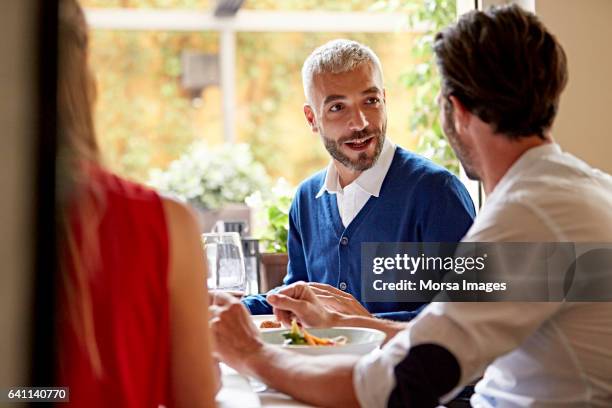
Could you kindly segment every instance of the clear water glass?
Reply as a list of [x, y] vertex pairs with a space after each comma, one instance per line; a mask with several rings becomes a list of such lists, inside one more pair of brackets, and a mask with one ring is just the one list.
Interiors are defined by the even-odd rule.
[[202, 234], [202, 240], [207, 258], [208, 266], [208, 277], [207, 282], [209, 290], [244, 292], [246, 287], [246, 276], [244, 259], [241, 240], [238, 232], [221, 232], [219, 233], [208, 233]]

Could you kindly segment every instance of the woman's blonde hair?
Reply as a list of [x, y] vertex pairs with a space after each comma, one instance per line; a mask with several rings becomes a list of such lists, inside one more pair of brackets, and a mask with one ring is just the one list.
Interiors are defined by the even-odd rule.
[[76, 0], [62, 0], [60, 4], [59, 17], [59, 65], [58, 86], [59, 130], [63, 148], [68, 150], [66, 159], [74, 161], [87, 160], [98, 161], [98, 146], [96, 141], [93, 120], [93, 104], [96, 96], [94, 80], [88, 64], [88, 44], [89, 40], [84, 12], [79, 5]]
[[62, 274], [62, 287], [65, 297], [65, 310], [61, 310], [61, 318], [67, 319], [84, 347], [96, 376], [102, 376], [102, 363], [94, 329], [93, 309], [89, 281], [101, 264], [99, 242], [97, 232], [105, 201], [93, 182], [88, 176], [88, 169], [99, 162], [99, 152], [95, 134], [92, 109], [95, 96], [95, 82], [88, 66], [88, 33], [84, 12], [76, 0], [61, 0], [59, 4], [59, 63], [57, 88], [59, 145], [58, 152], [58, 192], [61, 224], [60, 241], [62, 245], [60, 266]]

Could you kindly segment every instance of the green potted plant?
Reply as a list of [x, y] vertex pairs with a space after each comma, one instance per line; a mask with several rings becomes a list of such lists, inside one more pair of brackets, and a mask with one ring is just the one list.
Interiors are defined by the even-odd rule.
[[259, 222], [254, 225], [254, 235], [260, 239], [261, 247], [260, 291], [262, 293], [280, 285], [287, 272], [288, 259], [287, 250], [287, 241], [289, 225], [289, 209], [295, 192], [284, 179], [279, 179], [272, 189], [270, 194], [266, 195], [259, 191], [246, 198], [246, 202], [258, 215], [254, 218]]
[[198, 210], [202, 231], [209, 231], [218, 220], [235, 221], [245, 221], [250, 225], [250, 209], [244, 203], [245, 198], [257, 191], [267, 192], [269, 187], [269, 178], [263, 166], [255, 160], [249, 146], [245, 144], [227, 144], [211, 147], [203, 142], [196, 142], [182, 155], [171, 163], [166, 170], [155, 169], [151, 172], [148, 184], [162, 192], [190, 204]]

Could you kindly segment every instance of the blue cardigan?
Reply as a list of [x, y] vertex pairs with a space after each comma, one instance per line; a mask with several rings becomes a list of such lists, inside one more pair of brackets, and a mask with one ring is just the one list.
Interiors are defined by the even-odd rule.
[[[389, 169], [381, 187], [379, 197], [371, 197], [349, 225], [345, 229], [339, 214], [335, 194], [326, 193], [316, 199], [325, 179], [325, 170], [319, 172], [302, 183], [297, 191], [290, 210], [288, 246], [289, 262], [287, 274], [283, 281], [285, 285], [300, 281], [309, 281], [326, 283], [341, 289], [361, 301], [361, 242], [458, 242], [471, 226], [475, 213], [472, 201], [463, 184], [447, 170], [418, 155], [407, 151], [398, 146]], [[423, 304], [419, 303], [377, 302], [362, 302], [367, 309], [378, 316], [394, 320], [407, 321], [415, 316]], [[243, 302], [253, 314], [268, 314], [273, 312], [263, 294], [244, 297]]]

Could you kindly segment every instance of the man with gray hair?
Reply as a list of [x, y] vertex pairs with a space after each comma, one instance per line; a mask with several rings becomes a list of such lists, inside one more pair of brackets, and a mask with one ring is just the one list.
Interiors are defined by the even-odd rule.
[[[475, 214], [473, 204], [464, 186], [454, 175], [424, 158], [396, 146], [386, 137], [387, 117], [382, 68], [379, 59], [371, 49], [354, 41], [339, 39], [328, 42], [312, 52], [303, 65], [302, 74], [306, 102], [303, 108], [307, 122], [313, 132], [319, 135], [332, 159], [328, 167], [303, 182], [299, 187], [290, 210], [288, 246], [289, 264], [284, 285], [299, 281], [310, 282], [312, 289], [327, 306], [340, 312], [368, 316], [372, 314], [394, 320], [405, 321], [413, 318], [422, 304], [394, 302], [358, 302], [361, 297], [361, 242], [458, 242], [471, 226]], [[270, 314], [272, 310], [264, 295], [248, 296], [242, 300], [253, 314]]]

